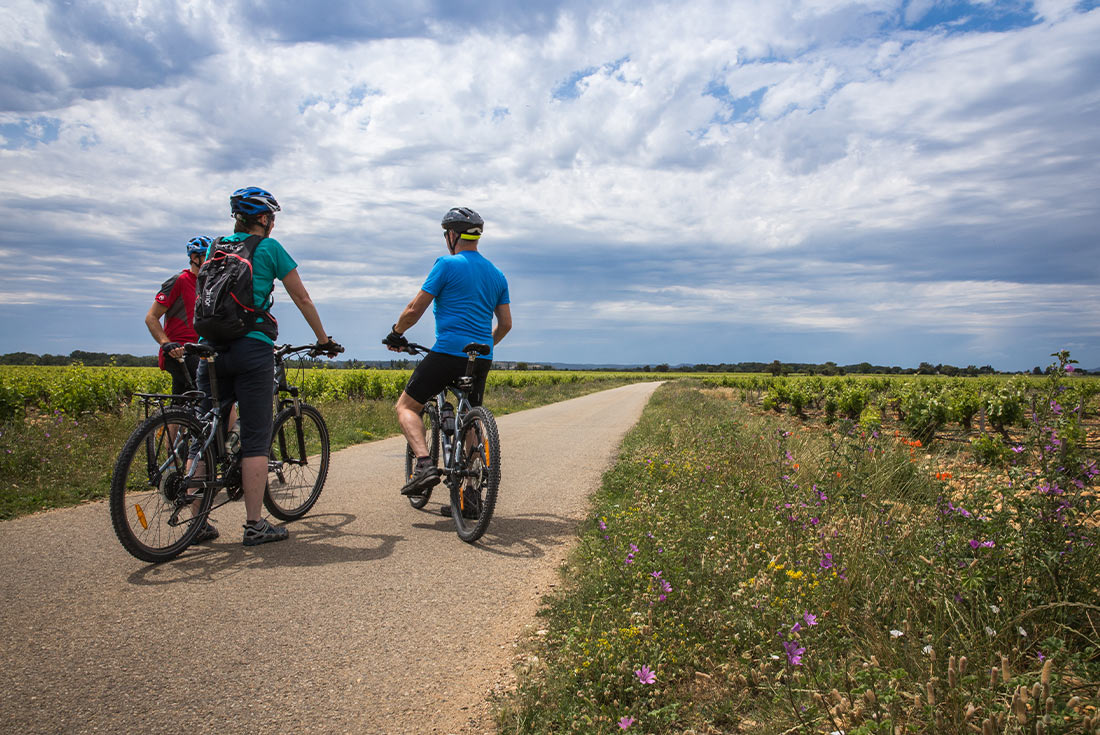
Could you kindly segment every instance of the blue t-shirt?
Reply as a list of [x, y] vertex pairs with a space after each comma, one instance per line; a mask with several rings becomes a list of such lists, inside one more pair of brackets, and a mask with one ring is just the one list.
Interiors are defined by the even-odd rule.
[[[438, 258], [421, 289], [433, 296], [436, 334], [433, 351], [465, 357], [461, 349], [471, 342], [485, 343], [492, 347], [492, 321], [496, 308], [500, 305], [510, 303], [507, 281], [501, 271], [477, 251], [469, 250]], [[491, 352], [487, 359], [493, 358]]]
[[[298, 265], [278, 241], [272, 238], [264, 238], [255, 248], [252, 259], [253, 277], [254, 306], [259, 309], [270, 308], [269, 300], [271, 296], [276, 278], [282, 280]], [[244, 335], [273, 345], [273, 341], [269, 337], [258, 331], [252, 331]], [[235, 233], [224, 238], [227, 241], [241, 241], [248, 237], [249, 233]], [[257, 317], [257, 321], [261, 321], [263, 317]], [[208, 257], [213, 249], [211, 245]]]

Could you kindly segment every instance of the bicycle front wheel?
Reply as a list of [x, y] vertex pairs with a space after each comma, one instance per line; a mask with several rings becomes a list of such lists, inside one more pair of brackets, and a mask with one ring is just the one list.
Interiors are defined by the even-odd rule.
[[311, 405], [300, 403], [298, 414], [292, 405], [277, 414], [273, 423], [272, 442], [269, 457], [269, 470], [268, 481], [263, 500], [265, 506], [272, 515], [283, 521], [298, 520], [313, 507], [320, 495], [327, 477], [330, 458], [330, 445], [327, 427], [321, 413]]
[[142, 422], [127, 440], [116, 462], [112, 477], [109, 502], [110, 515], [116, 535], [125, 549], [139, 560], [156, 563], [172, 559], [188, 547], [202, 526], [216, 491], [212, 486], [215, 470], [213, 453], [208, 449], [191, 482], [186, 479], [189, 449], [202, 443], [204, 427], [190, 412], [182, 409], [166, 409]]
[[465, 416], [459, 429], [464, 445], [457, 464], [460, 481], [451, 485], [451, 511], [458, 536], [464, 541], [472, 543], [480, 538], [488, 528], [497, 500], [500, 478], [500, 443], [495, 419], [489, 409], [479, 406], [472, 409]]
[[[434, 465], [438, 466], [440, 447], [440, 423], [436, 406], [430, 403], [425, 406], [422, 416], [424, 424], [426, 441], [429, 451], [429, 455]], [[405, 472], [406, 480], [411, 479], [415, 469], [416, 455], [407, 443], [406, 447]], [[431, 488], [427, 488], [422, 495], [408, 496], [409, 501], [413, 508], [419, 509], [424, 507], [430, 498], [431, 494]]]

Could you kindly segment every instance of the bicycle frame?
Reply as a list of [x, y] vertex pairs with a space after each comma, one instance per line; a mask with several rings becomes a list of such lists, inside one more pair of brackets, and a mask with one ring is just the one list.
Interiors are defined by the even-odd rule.
[[[199, 403], [208, 397], [196, 389], [181, 395], [157, 394], [139, 394], [146, 406], [147, 417], [151, 401], [163, 408], [165, 400], [182, 398], [204, 427], [202, 443], [196, 448], [185, 447], [190, 462], [183, 476], [187, 490], [216, 491], [230, 486], [229, 477], [239, 465], [240, 457], [226, 451], [227, 431], [221, 409], [220, 394], [215, 367], [216, 354], [209, 346], [201, 344], [187, 344], [184, 349], [197, 353], [208, 366], [211, 408], [202, 413]], [[301, 416], [299, 389], [287, 383], [284, 359], [286, 355], [313, 349], [314, 345], [293, 346], [285, 345], [275, 351], [275, 378], [273, 394], [276, 402], [275, 410], [293, 404], [296, 418]], [[212, 480], [195, 479], [198, 461], [208, 450], [212, 450], [214, 464], [221, 469], [221, 473], [216, 472]], [[198, 495], [188, 492], [173, 515], [170, 524], [175, 525], [179, 522], [176, 517], [182, 510], [198, 499]], [[298, 455], [306, 462], [305, 438], [298, 432]], [[236, 498], [231, 496], [200, 514], [204, 517]], [[172, 461], [168, 459], [161, 467], [148, 469], [161, 475], [168, 470]], [[279, 399], [281, 393], [289, 394], [291, 398]], [[173, 456], [181, 447], [172, 446]], [[288, 454], [284, 445], [282, 456]], [[170, 433], [166, 420], [165, 432]], [[285, 441], [285, 437], [280, 436], [280, 441]]]
[[[442, 457], [441, 473], [445, 476], [448, 484], [460, 481], [462, 477], [472, 475], [470, 471], [460, 472], [457, 468], [457, 458], [465, 448], [465, 436], [460, 434], [459, 429], [466, 415], [473, 407], [468, 398], [468, 392], [473, 389], [475, 362], [480, 352], [476, 350], [467, 351], [468, 360], [466, 374], [457, 378], [454, 384], [446, 386], [430, 400], [435, 400], [437, 415], [442, 416], [443, 405], [447, 402], [447, 393], [454, 395], [455, 426], [453, 432], [447, 432], [440, 423], [440, 433]], [[410, 342], [406, 350], [409, 354], [428, 353], [430, 348]]]

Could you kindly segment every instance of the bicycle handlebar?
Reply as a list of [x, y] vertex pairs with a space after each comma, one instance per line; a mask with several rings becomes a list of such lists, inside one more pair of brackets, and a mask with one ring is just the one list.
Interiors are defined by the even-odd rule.
[[321, 347], [315, 343], [306, 345], [294, 346], [288, 344], [280, 346], [275, 349], [276, 357], [283, 358], [289, 355], [301, 352], [308, 352], [310, 357], [317, 357], [321, 355], [329, 355], [331, 358], [345, 350], [342, 346], [337, 345], [338, 349], [332, 354], [319, 348]]
[[416, 343], [409, 342], [406, 346], [398, 351], [414, 355], [419, 354], [426, 354], [430, 352], [430, 348]]

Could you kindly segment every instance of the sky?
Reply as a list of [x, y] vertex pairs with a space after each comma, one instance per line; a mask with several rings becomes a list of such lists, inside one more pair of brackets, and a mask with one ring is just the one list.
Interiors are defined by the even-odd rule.
[[[515, 328], [495, 351], [500, 361], [637, 364], [766, 361], [915, 366], [921, 362], [1028, 370], [1064, 348], [1086, 368], [1100, 367], [1100, 0], [845, 0], [675, 1], [335, 0], [319, 5], [288, 0], [3, 0], [0, 20], [0, 352], [68, 353], [75, 349], [153, 355], [156, 347], [142, 321], [162, 280], [185, 267], [188, 238], [230, 233], [228, 195], [241, 186], [271, 190], [282, 206], [273, 234], [295, 259], [328, 331], [355, 359], [389, 359], [380, 342], [445, 248], [438, 221], [451, 206], [471, 206], [487, 220], [480, 250], [508, 276]], [[279, 285], [274, 309], [284, 341], [311, 342], [312, 333]], [[415, 342], [432, 342], [431, 313], [408, 333]]]

